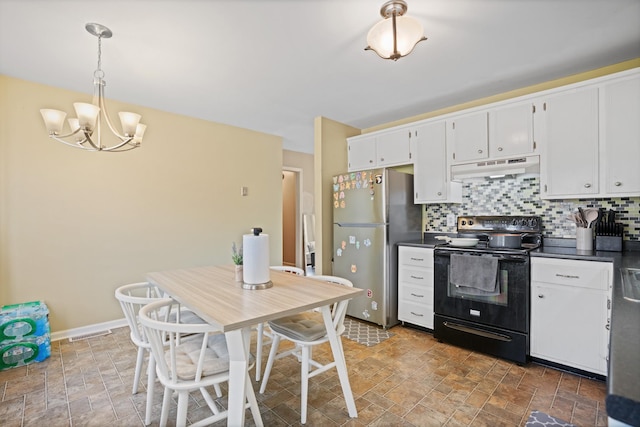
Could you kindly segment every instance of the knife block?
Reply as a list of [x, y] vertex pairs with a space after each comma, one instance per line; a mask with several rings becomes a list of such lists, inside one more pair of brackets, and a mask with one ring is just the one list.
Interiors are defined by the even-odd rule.
[[602, 236], [596, 235], [595, 240], [595, 250], [598, 251], [618, 251], [618, 252], [622, 251], [622, 236]]

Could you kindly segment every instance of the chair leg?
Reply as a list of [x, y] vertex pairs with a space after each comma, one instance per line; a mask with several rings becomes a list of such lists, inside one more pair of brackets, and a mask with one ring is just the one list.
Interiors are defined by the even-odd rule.
[[164, 389], [163, 401], [162, 406], [160, 423], [160, 427], [166, 427], [168, 419], [168, 415], [172, 390], [166, 387]]
[[178, 403], [176, 421], [176, 427], [186, 427], [186, 419], [188, 404], [188, 398], [189, 394], [188, 391], [178, 391]]
[[138, 349], [134, 379], [133, 385], [132, 394], [136, 394], [138, 390], [138, 386], [141, 374], [141, 371], [144, 358], [144, 354], [146, 350], [142, 347], [138, 347]]
[[152, 353], [149, 354], [149, 359], [147, 377], [147, 395], [145, 415], [145, 425], [149, 425], [151, 422], [151, 416], [156, 375], [155, 368], [155, 360]]
[[302, 346], [302, 353], [301, 376], [301, 423], [305, 425], [307, 418], [307, 412], [308, 390], [309, 375], [310, 361], [310, 346]]
[[266, 387], [274, 361], [276, 357], [277, 351], [279, 346], [280, 338], [277, 334], [273, 334], [271, 348], [261, 385], [259, 392], [260, 394], [264, 394]]
[[260, 381], [261, 373], [263, 342], [264, 323], [260, 323], [257, 327], [256, 350], [255, 373], [255, 379], [257, 382]]
[[216, 393], [217, 398], [223, 397], [222, 396], [222, 392], [219, 384], [217, 383], [215, 384], [214, 385], [214, 389]]

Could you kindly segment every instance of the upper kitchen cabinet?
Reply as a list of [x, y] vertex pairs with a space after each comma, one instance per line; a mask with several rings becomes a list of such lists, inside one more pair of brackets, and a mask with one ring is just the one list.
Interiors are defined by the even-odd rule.
[[478, 112], [450, 119], [449, 137], [451, 142], [453, 163], [457, 164], [489, 159], [495, 159], [532, 154], [536, 150], [533, 134], [533, 102], [528, 101], [524, 102], [511, 102]]
[[536, 149], [533, 130], [534, 107], [531, 101], [526, 102], [509, 104], [489, 111], [489, 156], [493, 158], [517, 156], [534, 153]]
[[372, 133], [353, 137], [347, 139], [348, 151], [348, 167], [349, 171], [355, 171], [365, 169], [394, 166], [412, 163], [411, 142], [416, 133], [410, 129], [405, 127], [388, 131]]
[[414, 203], [440, 203], [447, 202], [462, 203], [461, 183], [449, 181], [446, 142], [446, 124], [444, 120], [421, 125], [415, 131], [416, 137], [414, 165]]
[[488, 158], [489, 154], [488, 131], [488, 118], [486, 110], [481, 112], [469, 114], [453, 118], [448, 121], [448, 135], [452, 152], [452, 159], [453, 163], [464, 163]]
[[355, 171], [375, 168], [377, 164], [376, 159], [376, 139], [375, 135], [364, 135], [360, 136], [347, 138], [348, 158], [348, 171]]
[[541, 114], [541, 120], [536, 116], [536, 132], [541, 131], [541, 197], [548, 199], [595, 197], [634, 197], [640, 195], [640, 170], [638, 164], [640, 154], [640, 71], [633, 70], [616, 76], [609, 76], [597, 81], [539, 99], [536, 106]]
[[603, 191], [612, 196], [636, 196], [640, 194], [640, 75], [636, 75], [604, 84], [600, 89], [601, 113], [600, 128], [601, 148], [601, 162], [603, 169], [602, 183]]
[[540, 99], [536, 106], [538, 112], [544, 118], [535, 126], [542, 133], [540, 193], [542, 198], [565, 198], [590, 196], [598, 194], [598, 90], [595, 86], [570, 90]]

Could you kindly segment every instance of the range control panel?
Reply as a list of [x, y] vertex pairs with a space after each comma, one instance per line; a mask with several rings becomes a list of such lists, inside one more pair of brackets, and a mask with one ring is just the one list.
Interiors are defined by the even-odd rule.
[[458, 232], [473, 232], [477, 233], [490, 232], [498, 233], [503, 232], [532, 233], [542, 233], [542, 224], [541, 217], [537, 216], [461, 216], [457, 218], [457, 228]]

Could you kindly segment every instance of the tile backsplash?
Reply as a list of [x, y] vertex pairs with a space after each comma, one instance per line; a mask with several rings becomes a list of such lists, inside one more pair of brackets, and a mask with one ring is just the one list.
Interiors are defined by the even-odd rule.
[[624, 225], [624, 240], [640, 241], [640, 197], [589, 199], [545, 200], [540, 199], [539, 184], [539, 177], [518, 176], [514, 178], [491, 179], [487, 178], [464, 182], [462, 192], [462, 204], [449, 203], [424, 205], [423, 221], [426, 231], [441, 232], [456, 232], [456, 227], [447, 227], [446, 216], [452, 212], [455, 216], [482, 215], [536, 215], [542, 217], [544, 237], [567, 238], [575, 238], [576, 225], [566, 218], [569, 213], [577, 212], [578, 207], [600, 207], [617, 211], [616, 220]]

